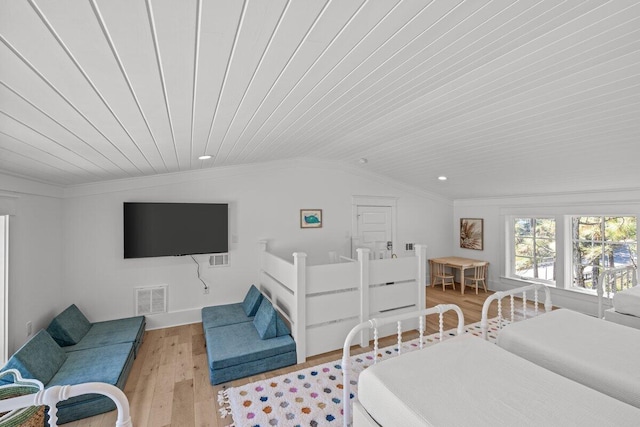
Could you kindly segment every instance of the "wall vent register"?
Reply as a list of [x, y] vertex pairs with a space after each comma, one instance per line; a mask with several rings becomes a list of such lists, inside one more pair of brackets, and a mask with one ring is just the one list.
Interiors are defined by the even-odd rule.
[[136, 316], [163, 313], [167, 313], [167, 295], [168, 285], [159, 285], [161, 286], [140, 287], [135, 288], [135, 298]]
[[209, 261], [210, 267], [220, 267], [229, 266], [229, 254], [227, 253], [222, 253], [220, 254], [215, 254], [210, 256]]

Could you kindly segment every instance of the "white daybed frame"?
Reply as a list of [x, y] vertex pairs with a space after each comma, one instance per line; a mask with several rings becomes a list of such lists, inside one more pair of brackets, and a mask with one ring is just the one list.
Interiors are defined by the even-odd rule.
[[[368, 368], [361, 375], [359, 394], [363, 398], [366, 389], [368, 403], [362, 404], [351, 397], [349, 371], [351, 342], [362, 329], [372, 328], [410, 318], [436, 312], [440, 314], [452, 306], [438, 306], [433, 308], [386, 319], [373, 319], [357, 326], [348, 334], [343, 351], [343, 425], [349, 427], [352, 413], [355, 427], [399, 424], [392, 422], [402, 416], [405, 424], [419, 422], [423, 425], [444, 425], [448, 421], [462, 425], [576, 425], [584, 426], [619, 425], [635, 425], [640, 416], [640, 409], [539, 366], [470, 334], [454, 337], [440, 344], [386, 360], [377, 366]], [[473, 405], [472, 415], [460, 409], [460, 399]], [[523, 287], [502, 294], [513, 295], [523, 292]], [[540, 401], [541, 393], [547, 393], [549, 400]], [[539, 288], [533, 285], [524, 288], [537, 292]], [[463, 325], [459, 323], [457, 330], [459, 335], [463, 330]], [[505, 402], [501, 408], [495, 407], [503, 398]], [[399, 341], [402, 327], [398, 325]], [[374, 420], [370, 411], [380, 419]], [[458, 318], [464, 322], [461, 311]], [[378, 345], [374, 343], [374, 356]], [[370, 388], [363, 388], [365, 381]], [[463, 393], [464, 397], [455, 395]]]
[[[293, 262], [285, 260], [267, 251], [267, 242], [261, 241], [262, 254], [260, 288], [290, 324], [293, 338], [296, 342], [297, 362], [304, 363], [307, 357], [342, 348], [344, 338], [352, 327], [373, 317], [383, 317], [425, 308], [426, 268], [427, 264], [426, 245], [415, 245], [415, 255], [409, 257], [369, 260], [369, 249], [357, 249], [358, 259], [339, 258], [343, 262], [310, 266], [306, 266], [306, 254], [302, 252], [293, 252]], [[361, 331], [360, 344], [368, 347], [369, 341], [368, 331]]]
[[[108, 397], [116, 403], [117, 413], [116, 427], [132, 427], [128, 399], [122, 390], [110, 384], [97, 382], [60, 386], [55, 386], [45, 389], [41, 382], [37, 380], [22, 378], [20, 372], [14, 369], [9, 369], [2, 374], [13, 374], [17, 383], [33, 385], [40, 389], [37, 393], [0, 400], [0, 413], [9, 412], [0, 418], [0, 425], [11, 420], [20, 409], [32, 406], [40, 406], [45, 405], [48, 409], [49, 420], [47, 424], [51, 427], [57, 427], [57, 403], [67, 399], [85, 394], [100, 394]], [[11, 387], [10, 383], [1, 387]]]
[[482, 310], [481, 325], [482, 337], [486, 340], [488, 337], [488, 311], [493, 301], [497, 301], [498, 307], [498, 323], [501, 327], [503, 323], [502, 306], [502, 299], [508, 296], [510, 297], [510, 322], [515, 321], [515, 296], [520, 295], [522, 299], [522, 314], [525, 319], [527, 316], [527, 292], [533, 291], [534, 313], [534, 317], [539, 314], [538, 304], [539, 302], [539, 291], [545, 291], [544, 308], [546, 313], [552, 310], [551, 296], [548, 287], [542, 284], [532, 284], [526, 286], [515, 288], [510, 290], [497, 292], [489, 296], [484, 302]]
[[[632, 266], [623, 266], [621, 267], [604, 269], [599, 276], [598, 281], [597, 293], [598, 297], [598, 317], [616, 323], [638, 329], [640, 329], [640, 317], [628, 314], [620, 313], [616, 311], [612, 301], [617, 292], [616, 287], [609, 284], [613, 281], [614, 282], [618, 279], [628, 282], [631, 282], [631, 286], [634, 287], [638, 285], [637, 274], [637, 269]], [[611, 307], [606, 309], [604, 307]]]
[[[566, 309], [560, 309], [539, 318], [506, 327], [498, 336], [497, 345], [519, 356], [547, 369], [619, 400], [640, 408], [640, 401], [635, 390], [640, 389], [640, 373], [635, 362], [640, 354], [640, 334], [636, 331], [590, 316]], [[532, 285], [505, 292], [499, 292], [486, 299], [483, 306], [481, 323], [485, 340], [489, 306], [495, 298], [499, 301], [506, 295], [511, 295], [513, 317], [513, 295], [523, 292], [523, 311], [526, 306], [525, 292], [535, 286], [536, 302], [538, 288], [542, 286], [547, 293], [545, 308], [547, 312], [551, 310], [551, 303], [548, 290], [544, 285]], [[593, 344], [605, 346], [602, 351]], [[566, 334], [567, 330], [573, 331], [572, 335]]]
[[414, 311], [380, 319], [371, 319], [356, 326], [351, 330], [344, 341], [342, 362], [343, 382], [343, 415], [344, 419], [343, 423], [344, 427], [348, 427], [351, 417], [352, 412], [350, 394], [351, 394], [350, 365], [350, 348], [355, 338], [361, 331], [373, 329], [374, 335], [374, 347], [373, 352], [374, 364], [378, 363], [378, 346], [379, 328], [385, 325], [397, 325], [397, 346], [398, 350], [397, 354], [401, 356], [402, 344], [402, 321], [412, 319], [418, 320], [419, 326], [419, 349], [423, 349], [424, 345], [425, 316], [433, 314], [439, 314], [439, 340], [442, 341], [444, 332], [443, 321], [443, 314], [448, 311], [454, 311], [458, 317], [458, 322], [456, 330], [457, 335], [461, 335], [464, 331], [464, 316], [461, 310], [457, 305], [449, 304], [441, 304], [431, 308]]

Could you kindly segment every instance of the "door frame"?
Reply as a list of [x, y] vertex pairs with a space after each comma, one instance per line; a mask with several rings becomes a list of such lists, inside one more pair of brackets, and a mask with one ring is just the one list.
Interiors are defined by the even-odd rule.
[[0, 326], [2, 329], [0, 332], [0, 365], [4, 364], [8, 358], [9, 346], [9, 260], [10, 257], [9, 250], [10, 225], [11, 219], [16, 213], [16, 209], [18, 197], [12, 194], [6, 193], [0, 191], [0, 216], [4, 217], [4, 223], [2, 232], [0, 234], [0, 245], [3, 245], [4, 253], [0, 260], [4, 268], [0, 270], [1, 277], [0, 278], [0, 313], [1, 319]]
[[397, 223], [397, 197], [379, 196], [356, 196], [352, 196], [352, 226], [350, 244], [350, 253], [353, 254], [353, 241], [358, 229], [358, 207], [363, 206], [386, 207], [391, 207], [391, 226], [393, 250], [392, 253], [398, 254]]
[[8, 263], [9, 251], [9, 215], [0, 215], [1, 220], [0, 223], [0, 245], [2, 245], [2, 251], [0, 251], [0, 282], [0, 314], [1, 318], [0, 343], [0, 364], [6, 363], [8, 356], [8, 271], [9, 267]]

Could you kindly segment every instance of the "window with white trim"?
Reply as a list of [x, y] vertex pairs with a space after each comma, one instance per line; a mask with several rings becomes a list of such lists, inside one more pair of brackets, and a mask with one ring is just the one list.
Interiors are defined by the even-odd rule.
[[[572, 250], [571, 271], [571, 288], [596, 292], [599, 276], [606, 270], [617, 270], [623, 267], [629, 267], [634, 273], [637, 268], [637, 221], [635, 216], [572, 216], [571, 221]], [[616, 279], [618, 290], [629, 287], [628, 283]]]
[[515, 217], [513, 221], [513, 249], [511, 270], [514, 277], [526, 280], [532, 280], [551, 284], [555, 283], [556, 247], [556, 227], [555, 218], [535, 217]]

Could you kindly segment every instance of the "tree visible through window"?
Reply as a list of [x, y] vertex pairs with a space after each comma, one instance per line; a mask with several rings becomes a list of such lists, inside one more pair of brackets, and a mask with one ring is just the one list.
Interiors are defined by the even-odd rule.
[[574, 287], [592, 290], [597, 289], [598, 277], [604, 268], [612, 268], [630, 266], [637, 269], [637, 245], [636, 216], [625, 217], [585, 216], [577, 216], [572, 218], [572, 278]]
[[555, 219], [551, 218], [528, 218], [515, 218], [514, 223], [514, 237], [515, 241], [514, 250], [514, 271], [516, 276], [525, 279], [536, 279], [551, 282], [555, 282], [556, 241], [555, 230]]

